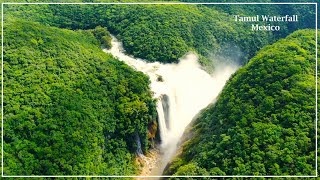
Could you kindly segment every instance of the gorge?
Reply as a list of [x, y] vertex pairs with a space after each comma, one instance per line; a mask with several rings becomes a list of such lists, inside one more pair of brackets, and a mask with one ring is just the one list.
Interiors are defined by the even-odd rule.
[[151, 81], [150, 87], [154, 94], [154, 98], [158, 99], [157, 104], [158, 121], [161, 139], [160, 149], [161, 157], [160, 164], [156, 169], [152, 171], [152, 175], [160, 175], [167, 164], [175, 153], [179, 140], [183, 134], [185, 128], [200, 111], [215, 100], [219, 93], [230, 76], [237, 70], [238, 66], [229, 64], [217, 65], [213, 74], [209, 74], [201, 68], [198, 62], [198, 58], [196, 54], [190, 52], [180, 59], [180, 62], [176, 64], [163, 64], [158, 62], [148, 63], [142, 59], [133, 58], [132, 56], [126, 55], [121, 43], [112, 35], [112, 48], [104, 51], [111, 54], [135, 69], [148, 75]]
[[[130, 5], [111, 3], [105, 0], [79, 1], [88, 5], [75, 3], [23, 4], [4, 3], [3, 32], [3, 145], [3, 176], [33, 176], [64, 177], [73, 176], [105, 178], [120, 176], [128, 178], [151, 178], [163, 176], [176, 180], [177, 176], [268, 175], [316, 175], [316, 155], [317, 141], [315, 131], [316, 84], [317, 78], [316, 64], [317, 37], [314, 29], [316, 9], [314, 3], [296, 5], [292, 4], [271, 5], [267, 4], [192, 4], [193, 0], [184, 0], [180, 3], [153, 2], [149, 4], [133, 4], [127, 0]], [[299, 22], [278, 22], [274, 25], [282, 28], [278, 31], [268, 28], [268, 22], [261, 19], [261, 15], [275, 15], [280, 18], [289, 15], [297, 15]], [[234, 20], [237, 14], [242, 17], [260, 17], [260, 22], [253, 31], [251, 24]]]

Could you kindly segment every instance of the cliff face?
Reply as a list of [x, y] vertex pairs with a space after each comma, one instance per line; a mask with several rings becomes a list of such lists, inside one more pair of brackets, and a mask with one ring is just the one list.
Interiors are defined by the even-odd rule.
[[151, 121], [153, 122], [149, 123], [148, 128], [148, 136], [147, 134], [148, 140], [149, 140], [152, 147], [153, 148], [155, 147], [155, 143], [159, 143], [160, 139], [159, 134], [158, 124], [157, 121]]

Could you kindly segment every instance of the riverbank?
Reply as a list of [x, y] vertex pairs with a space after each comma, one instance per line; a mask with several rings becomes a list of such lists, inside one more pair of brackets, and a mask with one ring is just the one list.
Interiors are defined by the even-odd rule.
[[[159, 148], [153, 148], [155, 149], [151, 149], [146, 155], [141, 155], [137, 156], [136, 161], [139, 166], [140, 170], [140, 172], [139, 176], [146, 176], [159, 175], [157, 174], [153, 174], [154, 170], [159, 168], [157, 167], [158, 163], [159, 165], [161, 160], [160, 156], [160, 152]], [[140, 178], [136, 178], [137, 180], [148, 179], [148, 178], [143, 177]]]

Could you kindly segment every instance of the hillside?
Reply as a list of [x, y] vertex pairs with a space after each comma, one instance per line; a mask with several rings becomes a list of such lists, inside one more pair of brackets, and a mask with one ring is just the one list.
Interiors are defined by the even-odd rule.
[[225, 87], [216, 103], [201, 113], [187, 133], [190, 137], [186, 138], [178, 155], [167, 168], [165, 174], [178, 175], [269, 175], [315, 175], [315, 45], [315, 30], [302, 30], [293, 33], [286, 38], [280, 40], [272, 45], [264, 47], [249, 63], [235, 73]]
[[11, 19], [6, 22], [4, 29], [4, 156], [4, 175], [11, 175], [132, 175], [137, 173], [137, 167], [134, 163], [135, 153], [137, 148], [136, 137], [140, 136], [143, 151], [147, 151], [150, 146], [148, 139], [148, 125], [155, 123], [156, 117], [155, 105], [148, 87], [150, 82], [147, 76], [134, 70], [101, 50], [99, 41], [95, 39], [91, 31], [73, 31], [51, 27], [29, 22]]
[[[290, 6], [250, 5], [136, 5], [112, 4], [96, 5], [44, 4], [40, 5], [30, 4], [25, 5], [5, 4], [4, 10], [4, 175], [139, 175], [142, 166], [152, 172], [151, 166], [143, 156], [138, 159], [137, 154], [141, 155], [141, 149], [146, 156], [150, 149], [156, 147], [160, 159], [165, 156], [163, 145], [165, 136], [161, 137], [158, 113], [162, 111], [167, 121], [163, 128], [170, 129], [170, 117], [176, 118], [177, 111], [169, 109], [179, 109], [186, 104], [197, 106], [194, 99], [190, 104], [174, 92], [163, 91], [158, 99], [151, 99], [155, 92], [149, 92], [154, 84], [174, 84], [182, 95], [191, 92], [204, 99], [210, 99], [203, 93], [196, 93], [187, 86], [183, 87], [181, 82], [198, 87], [188, 72], [181, 77], [181, 81], [174, 82], [175, 74], [164, 76], [157, 72], [160, 66], [178, 66], [186, 53], [194, 54], [195, 60], [193, 66], [219, 77], [223, 74], [223, 66], [244, 67], [234, 74], [215, 103], [201, 112], [187, 131], [177, 157], [167, 166], [165, 174], [176, 175], [303, 175], [314, 174], [314, 149], [315, 69], [315, 45], [314, 30], [304, 30], [295, 32], [286, 38], [282, 39], [297, 29], [306, 28], [314, 28], [314, 5]], [[262, 31], [250, 31], [251, 23], [235, 22], [234, 14], [245, 15], [269, 14], [282, 16], [297, 14], [300, 21], [293, 23], [276, 22], [282, 28], [280, 32]], [[133, 57], [145, 59], [144, 63], [157, 62], [150, 66], [146, 66], [146, 72], [152, 72], [156, 77], [153, 82], [144, 74], [120, 61], [114, 57], [128, 57], [141, 66]], [[119, 56], [104, 53], [101, 48], [111, 48], [111, 34], [121, 41], [126, 54]], [[75, 0], [74, 2], [111, 2], [108, 0]], [[182, 102], [180, 108], [169, 104], [174, 102]], [[186, 112], [184, 119], [192, 119]], [[211, 91], [207, 85], [201, 89]], [[266, 0], [270, 2], [278, 2], [282, 0]], [[162, 110], [156, 103], [162, 102]], [[189, 101], [192, 96], [183, 96]], [[196, 63], [198, 57], [201, 67]], [[191, 3], [195, 0], [183, 0]], [[134, 0], [123, 0], [128, 3]], [[116, 52], [122, 52], [122, 47]], [[175, 138], [166, 138], [170, 141]]]
[[281, 23], [282, 28], [281, 32], [276, 32], [264, 31], [256, 32], [250, 30], [250, 24], [235, 22], [233, 15], [237, 14], [246, 15], [251, 15], [255, 12], [263, 13], [262, 9], [268, 9], [269, 13], [277, 15], [286, 14], [294, 14], [296, 10], [291, 7], [285, 8], [265, 6], [249, 6], [253, 8], [244, 7], [239, 5], [230, 7], [225, 5], [213, 5], [209, 6], [199, 5], [5, 5], [6, 12], [6, 16], [12, 16], [21, 18], [27, 20], [35, 21], [53, 26], [71, 29], [90, 29], [100, 26], [106, 27], [123, 42], [124, 47], [128, 53], [140, 58], [146, 59], [150, 61], [156, 61], [168, 63], [177, 62], [179, 58], [189, 51], [194, 51], [201, 55], [201, 63], [205, 66], [212, 66], [211, 59], [217, 59], [220, 61], [229, 61], [244, 64], [260, 49], [264, 46], [273, 42], [278, 38], [285, 36], [298, 28], [312, 28], [314, 24], [313, 11], [307, 7], [303, 10], [304, 14], [299, 21], [304, 23], [303, 25], [295, 23]]

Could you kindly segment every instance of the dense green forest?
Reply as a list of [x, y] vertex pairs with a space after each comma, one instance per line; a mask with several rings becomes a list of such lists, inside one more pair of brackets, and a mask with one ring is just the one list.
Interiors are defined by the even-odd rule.
[[150, 144], [148, 140], [148, 125], [155, 123], [156, 118], [155, 105], [148, 87], [149, 79], [144, 74], [135, 71], [123, 63], [101, 51], [99, 42], [90, 31], [76, 31], [65, 30], [19, 20], [7, 20], [4, 29], [5, 33], [4, 44], [4, 161], [4, 175], [91, 175], [95, 174], [130, 175], [135, 174], [138, 170], [134, 161], [136, 148], [135, 139], [136, 134], [140, 135], [144, 152], [149, 148]]
[[73, 29], [91, 29], [99, 25], [107, 27], [111, 33], [116, 35], [122, 40], [124, 47], [129, 54], [152, 61], [169, 62], [177, 62], [178, 58], [182, 56], [190, 50], [194, 50], [203, 56], [203, 64], [209, 64], [208, 58], [213, 56], [236, 61], [246, 61], [248, 57], [253, 55], [254, 51], [273, 41], [273, 35], [269, 32], [255, 33], [247, 30], [246, 24], [240, 23], [235, 23], [232, 16], [216, 10], [194, 5], [92, 5], [23, 5], [7, 5], [5, 7], [9, 15], [31, 20], [58, 27]]
[[[267, 174], [280, 175], [288, 174], [301, 175], [314, 174], [314, 129], [315, 87], [314, 30], [298, 31], [270, 46], [268, 45], [298, 29], [305, 28], [314, 28], [314, 6], [280, 6], [187, 5], [14, 5], [4, 5], [4, 163], [4, 175], [11, 175], [135, 175], [140, 170], [134, 160], [137, 147], [136, 134], [140, 137], [143, 151], [147, 152], [152, 145], [154, 137], [150, 137], [150, 127], [157, 126], [155, 104], [149, 89], [149, 80], [147, 76], [134, 70], [100, 49], [110, 47], [110, 33], [116, 35], [122, 42], [127, 53], [147, 60], [168, 63], [176, 63], [180, 57], [189, 51], [194, 51], [199, 55], [202, 65], [210, 70], [217, 60], [245, 65], [229, 81], [216, 103], [202, 112], [188, 132], [191, 137], [185, 141], [179, 155], [166, 169], [166, 174], [179, 175], [217, 175], [244, 174], [263, 175]], [[234, 22], [233, 14], [248, 15], [266, 13], [279, 15], [298, 14], [300, 19], [298, 23], [279, 23], [283, 29], [280, 33], [250, 31], [250, 24]], [[104, 0], [98, 1], [71, 1], [74, 2], [110, 2]]]
[[[315, 10], [313, 5], [306, 5], [297, 10], [295, 5], [288, 5], [284, 7], [265, 5], [252, 6], [242, 5], [233, 6], [219, 5], [210, 6], [198, 5], [4, 5], [6, 14], [24, 19], [35, 21], [54, 26], [71, 29], [92, 29], [99, 25], [106, 27], [122, 41], [125, 49], [129, 54], [152, 61], [169, 62], [177, 62], [178, 58], [182, 56], [189, 51], [195, 51], [201, 55], [201, 61], [203, 65], [211, 66], [211, 59], [236, 62], [244, 65], [260, 48], [275, 41], [278, 37], [284, 37], [298, 28], [313, 28], [314, 24], [314, 14]], [[295, 14], [300, 11], [299, 16], [300, 20], [299, 23], [279, 23], [282, 27], [281, 32], [273, 33], [269, 31], [260, 31], [258, 32], [250, 31], [250, 24], [235, 22], [233, 15], [238, 14], [243, 15], [262, 14], [267, 12], [272, 15]]]
[[179, 175], [235, 175], [239, 174], [246, 175], [315, 175], [315, 129], [314, 125], [315, 115], [315, 30], [302, 30], [296, 32], [272, 45], [267, 46], [257, 53], [255, 57], [251, 59], [249, 63], [235, 73], [223, 90], [216, 103], [204, 110], [189, 129], [189, 138], [185, 139], [179, 154], [166, 169], [166, 174]]

